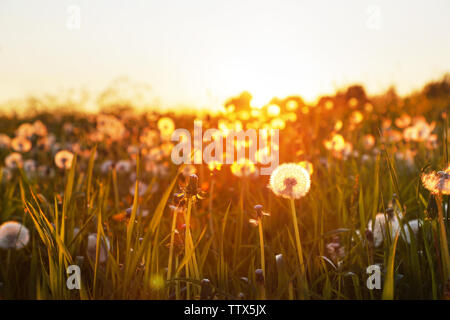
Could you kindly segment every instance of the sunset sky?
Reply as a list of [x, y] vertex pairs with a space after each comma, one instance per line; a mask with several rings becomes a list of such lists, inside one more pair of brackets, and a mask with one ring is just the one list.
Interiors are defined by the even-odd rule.
[[[79, 1], [43, 0], [39, 1], [19, 0], [0, 0], [0, 102], [30, 94], [54, 93], [71, 88], [84, 88], [97, 94], [118, 77], [125, 76], [137, 83], [147, 83], [151, 88], [151, 95], [162, 107], [193, 106], [203, 108], [213, 108], [223, 103], [227, 98], [247, 89], [255, 96], [255, 103], [262, 103], [274, 96], [281, 97], [292, 94], [300, 94], [307, 100], [312, 100], [322, 93], [329, 93], [348, 84], [357, 82], [365, 85], [369, 93], [381, 92], [394, 84], [402, 95], [420, 87], [427, 81], [439, 78], [450, 69], [450, 1], [372, 1], [359, 0], [333, 1], [199, 0], [131, 1], [93, 0]], [[80, 28], [73, 28], [73, 13], [69, 6], [78, 6], [80, 10]]]

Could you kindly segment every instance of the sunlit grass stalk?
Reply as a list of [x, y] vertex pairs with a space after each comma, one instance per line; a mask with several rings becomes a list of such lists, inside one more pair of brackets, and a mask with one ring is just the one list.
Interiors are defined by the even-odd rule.
[[[199, 276], [198, 268], [196, 259], [195, 254], [195, 250], [192, 238], [191, 230], [190, 229], [190, 225], [192, 206], [193, 199], [190, 197], [188, 200], [187, 211], [186, 209], [185, 228], [185, 257], [188, 257], [188, 261], [186, 263], [186, 268], [185, 266], [186, 274], [186, 280], [191, 276], [198, 280]], [[190, 290], [191, 284], [187, 282], [186, 284], [187, 294], [187, 299], [190, 299]], [[192, 275], [191, 273], [192, 270]]]
[[114, 194], [114, 202], [115, 210], [118, 211], [119, 209], [119, 192], [118, 185], [117, 172], [115, 168], [113, 168], [112, 173], [113, 186]]
[[239, 201], [239, 214], [238, 223], [237, 227], [235, 231], [235, 242], [233, 254], [233, 268], [235, 268], [236, 267], [237, 259], [242, 240], [242, 234], [244, 210], [244, 194], [246, 185], [245, 180], [244, 181], [241, 185], [241, 189]]
[[300, 267], [300, 281], [302, 296], [305, 294], [308, 289], [307, 279], [306, 277], [305, 268], [302, 249], [299, 232], [296, 212], [295, 205], [295, 200], [292, 198], [290, 199], [291, 211], [293, 221], [295, 237], [297, 253], [298, 258]]
[[212, 178], [211, 183], [210, 193], [209, 197], [208, 212], [209, 227], [210, 235], [213, 236], [214, 234], [214, 229], [212, 213], [213, 201], [214, 192], [215, 180], [216, 179]]
[[[260, 244], [261, 266], [265, 283], [267, 282], [266, 277], [265, 259], [264, 250], [264, 243], [263, 232], [262, 217], [258, 218], [259, 240]], [[266, 291], [265, 286], [260, 290], [262, 290], [261, 295], [262, 293], [262, 299], [266, 300]]]
[[[176, 281], [175, 288], [175, 294], [176, 300], [180, 300], [180, 282], [178, 281]], [[176, 256], [175, 261], [175, 270], [179, 269], [178, 268], [179, 262], [179, 258], [180, 257]], [[176, 278], [178, 278], [178, 274], [176, 274]]]
[[177, 212], [179, 210], [175, 209], [174, 210], [172, 223], [170, 241], [169, 254], [168, 267], [167, 280], [169, 280], [171, 279], [172, 269], [173, 251], [174, 247], [174, 239], [176, 226]]
[[450, 281], [449, 277], [450, 273], [450, 259], [446, 231], [443, 211], [442, 204], [442, 196], [443, 195], [439, 194], [436, 196], [436, 200], [438, 208], [438, 218], [440, 229], [439, 235], [440, 233], [441, 250], [443, 265], [443, 269], [444, 281], [443, 286], [445, 287], [447, 282]]

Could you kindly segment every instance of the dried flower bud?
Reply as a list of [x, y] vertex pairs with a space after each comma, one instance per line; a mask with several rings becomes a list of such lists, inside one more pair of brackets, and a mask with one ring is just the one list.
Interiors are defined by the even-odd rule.
[[254, 208], [258, 217], [261, 217], [262, 215], [263, 206], [261, 205], [255, 205]]
[[284, 268], [285, 264], [284, 263], [283, 255], [282, 254], [278, 254], [275, 256], [277, 268], [280, 270]]
[[248, 284], [248, 282], [249, 282], [247, 277], [241, 277], [240, 280]]
[[213, 295], [213, 289], [211, 285], [210, 280], [205, 278], [201, 280], [201, 288], [200, 299], [203, 300], [208, 300], [212, 299]]
[[264, 284], [264, 277], [263, 270], [261, 269], [256, 269], [255, 272], [255, 276], [256, 282], [260, 284]]
[[187, 187], [187, 193], [192, 196], [197, 194], [198, 190], [198, 178], [196, 174], [191, 174], [189, 178], [189, 183]]

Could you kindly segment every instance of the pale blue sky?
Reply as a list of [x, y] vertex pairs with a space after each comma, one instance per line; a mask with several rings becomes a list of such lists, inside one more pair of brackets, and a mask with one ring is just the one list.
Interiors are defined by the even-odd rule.
[[[229, 97], [248, 89], [260, 103], [272, 96], [299, 94], [312, 101], [319, 93], [328, 93], [349, 83], [358, 82], [365, 84], [369, 92], [378, 93], [395, 84], [401, 94], [421, 87], [426, 81], [437, 78], [450, 70], [450, 1], [385, 1], [345, 0], [339, 1], [195, 0], [124, 1], [102, 0], [69, 1], [61, 0], [0, 0], [0, 102], [30, 93], [55, 93], [62, 89], [75, 88], [86, 88], [95, 93], [103, 89], [113, 80], [121, 76], [127, 76], [134, 81], [148, 83], [152, 88], [152, 95], [166, 107], [182, 105], [205, 107], [215, 107]], [[81, 22], [79, 31], [66, 28], [69, 5], [78, 5], [81, 10]], [[377, 20], [370, 8], [374, 5], [380, 9], [381, 20]]]

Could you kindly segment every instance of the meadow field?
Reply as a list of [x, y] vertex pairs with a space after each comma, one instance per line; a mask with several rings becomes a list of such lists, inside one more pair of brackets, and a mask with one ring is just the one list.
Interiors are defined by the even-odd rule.
[[[382, 95], [368, 96], [362, 86], [354, 85], [307, 104], [298, 96], [274, 98], [263, 107], [254, 108], [250, 94], [245, 92], [227, 101], [219, 113], [181, 111], [176, 112], [138, 111], [125, 104], [113, 103], [99, 112], [82, 112], [75, 106], [60, 105], [48, 111], [44, 106], [16, 115], [8, 109], [0, 115], [0, 299], [382, 299], [450, 299], [450, 262], [448, 246], [450, 187], [449, 145], [450, 77], [446, 76], [406, 96], [398, 96], [393, 88]], [[213, 138], [224, 140], [231, 132], [254, 129], [269, 137], [278, 128], [280, 142], [270, 145], [278, 151], [280, 165], [269, 175], [260, 175], [262, 156], [271, 156], [268, 148], [258, 150], [255, 161], [241, 158], [228, 165], [218, 161], [199, 164], [174, 164], [170, 155], [176, 143], [171, 138], [174, 130], [182, 128], [191, 131], [200, 119], [204, 128], [217, 128], [221, 133]], [[249, 142], [237, 147], [249, 149]], [[70, 277], [79, 270], [79, 278]]]

